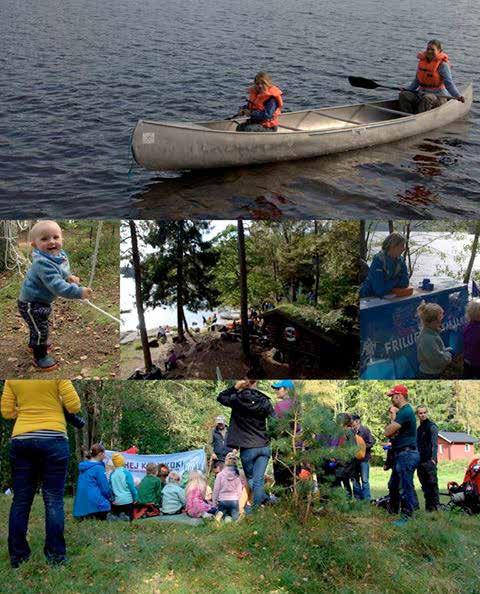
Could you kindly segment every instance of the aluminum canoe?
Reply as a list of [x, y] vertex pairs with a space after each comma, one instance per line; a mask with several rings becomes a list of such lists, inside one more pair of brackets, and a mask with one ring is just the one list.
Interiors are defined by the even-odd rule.
[[148, 170], [175, 170], [219, 168], [309, 158], [363, 148], [396, 141], [441, 128], [466, 115], [471, 107], [473, 96], [472, 84], [463, 89], [464, 103], [452, 100], [439, 107], [421, 114], [410, 115], [399, 111], [398, 100], [391, 100], [282, 113], [280, 117], [278, 131], [273, 133], [235, 132], [236, 126], [243, 119], [188, 123], [174, 123], [145, 120], [139, 120], [134, 130], [132, 141], [132, 152], [137, 163]]

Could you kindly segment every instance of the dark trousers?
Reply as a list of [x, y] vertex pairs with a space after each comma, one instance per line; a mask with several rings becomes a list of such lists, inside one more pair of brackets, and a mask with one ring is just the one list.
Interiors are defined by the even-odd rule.
[[411, 516], [418, 505], [418, 501], [416, 496], [413, 479], [415, 470], [419, 463], [419, 455], [417, 449], [405, 449], [394, 453], [394, 460], [391, 477], [388, 484], [391, 508], [394, 512], [402, 505], [404, 515]]
[[440, 506], [439, 496], [439, 492], [437, 472], [437, 467], [431, 460], [420, 463], [417, 469], [417, 475], [421, 485], [425, 500], [425, 509], [428, 511], [434, 511]]
[[223, 516], [230, 516], [233, 520], [237, 520], [239, 516], [239, 501], [224, 500], [218, 502], [218, 511], [223, 513]]
[[28, 302], [18, 301], [18, 308], [22, 317], [27, 324], [30, 332], [29, 345], [33, 350], [36, 359], [44, 357], [47, 352], [47, 348], [49, 332], [49, 319], [53, 307], [49, 304], [38, 302]]
[[464, 379], [480, 379], [480, 369], [479, 367], [475, 367], [471, 365], [466, 361], [464, 361], [463, 378]]
[[64, 537], [64, 504], [63, 500], [69, 455], [68, 439], [57, 437], [44, 439], [12, 439], [10, 453], [14, 495], [9, 518], [8, 548], [12, 565], [16, 566], [30, 557], [30, 548], [27, 541], [27, 534], [30, 511], [37, 488], [41, 485], [45, 509], [45, 537], [44, 554], [49, 562], [60, 563], [66, 560], [66, 547]]
[[112, 504], [111, 509], [111, 513], [114, 515], [118, 516], [123, 513], [127, 515], [132, 522], [133, 518], [134, 504], [133, 502], [129, 504], [120, 505]]

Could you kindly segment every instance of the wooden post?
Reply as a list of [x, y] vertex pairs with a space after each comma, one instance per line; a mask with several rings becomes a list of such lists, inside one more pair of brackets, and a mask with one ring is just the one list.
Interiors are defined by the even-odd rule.
[[480, 233], [480, 221], [476, 222], [474, 237], [472, 245], [470, 257], [465, 274], [464, 273], [463, 282], [468, 284], [470, 280], [473, 267], [478, 250], [479, 241]]

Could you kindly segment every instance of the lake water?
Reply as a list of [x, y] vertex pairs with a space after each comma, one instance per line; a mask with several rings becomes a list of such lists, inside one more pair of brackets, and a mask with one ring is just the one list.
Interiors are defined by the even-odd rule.
[[154, 0], [105, 2], [98, 0], [43, 0], [35, 3], [25, 0], [2, 0], [0, 7], [0, 217], [120, 217], [151, 218], [160, 216], [181, 218], [292, 217], [367, 217], [438, 218], [480, 216], [479, 109], [476, 102], [469, 117], [423, 138], [332, 157], [246, 168], [178, 174], [149, 173], [138, 169], [129, 177], [129, 138], [137, 119], [188, 120], [229, 117], [244, 100], [245, 90], [255, 72], [265, 68], [284, 91], [288, 111], [389, 97], [389, 91], [368, 92], [348, 86], [346, 75], [361, 75], [398, 85], [408, 84], [415, 74], [416, 53], [430, 37], [440, 37], [451, 59], [458, 86], [478, 79], [480, 60], [478, 37], [480, 5], [477, 1], [397, 0], [303, 0], [243, 0]]

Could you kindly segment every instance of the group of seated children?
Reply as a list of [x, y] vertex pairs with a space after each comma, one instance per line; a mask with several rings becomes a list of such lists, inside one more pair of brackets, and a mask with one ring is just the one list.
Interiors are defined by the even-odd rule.
[[[440, 378], [452, 361], [452, 347], [445, 347], [440, 334], [444, 315], [444, 310], [439, 304], [422, 302], [416, 311], [421, 323], [421, 329], [417, 339], [417, 356], [419, 364], [418, 379], [436, 379]], [[480, 300], [471, 300], [466, 309], [466, 315], [467, 323], [463, 330], [463, 379], [480, 379]]]
[[90, 518], [105, 520], [130, 520], [161, 515], [174, 515], [184, 513], [193, 518], [212, 518], [229, 521], [238, 519], [248, 501], [249, 497], [245, 479], [241, 477], [237, 465], [237, 455], [234, 451], [227, 455], [224, 465], [217, 463], [215, 470], [216, 475], [213, 492], [202, 472], [193, 470], [181, 476], [164, 465], [150, 463], [146, 465], [146, 474], [136, 488], [132, 473], [126, 469], [124, 456], [120, 453], [113, 454], [111, 460], [114, 468], [108, 479], [104, 463], [105, 457], [105, 448], [100, 444], [95, 444], [91, 449], [88, 459], [80, 463], [78, 483], [74, 504], [73, 514], [77, 519]]

